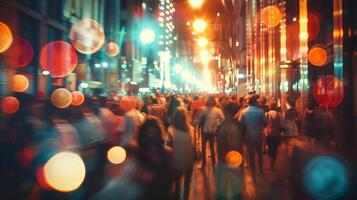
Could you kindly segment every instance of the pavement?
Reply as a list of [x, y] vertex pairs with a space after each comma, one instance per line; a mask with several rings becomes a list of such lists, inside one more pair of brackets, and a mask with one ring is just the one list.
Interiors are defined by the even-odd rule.
[[[291, 183], [289, 182], [290, 170], [290, 161], [292, 153], [292, 149], [295, 147], [304, 148], [306, 141], [299, 139], [290, 139], [290, 140], [282, 143], [279, 148], [275, 171], [271, 171], [269, 159], [267, 153], [264, 154], [263, 159], [263, 175], [257, 174], [257, 180], [254, 182], [246, 162], [243, 162], [243, 169], [241, 195], [243, 200], [288, 200], [292, 199], [291, 194]], [[209, 158], [208, 157], [205, 172], [200, 169], [201, 164], [199, 162], [195, 164], [191, 185], [191, 189], [189, 199], [192, 200], [212, 200], [216, 199], [217, 190], [216, 185], [216, 172], [213, 171]]]

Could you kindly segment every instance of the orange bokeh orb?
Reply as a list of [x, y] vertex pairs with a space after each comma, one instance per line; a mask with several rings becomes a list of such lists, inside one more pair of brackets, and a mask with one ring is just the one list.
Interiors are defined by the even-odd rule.
[[10, 96], [8, 96], [4, 98], [1, 102], [1, 108], [3, 112], [8, 114], [12, 114], [17, 112], [20, 106], [20, 104], [16, 97]]
[[326, 50], [320, 47], [313, 47], [308, 53], [308, 59], [311, 64], [315, 66], [319, 66], [320, 67], [326, 64], [328, 56]]
[[119, 164], [125, 161], [126, 157], [126, 153], [125, 149], [119, 146], [115, 146], [111, 148], [107, 151], [107, 159], [113, 164]]
[[343, 84], [340, 80], [335, 77], [331, 76], [327, 77], [324, 77], [317, 80], [313, 88], [313, 96], [316, 102], [321, 106], [325, 106], [333, 108], [338, 106], [343, 100], [344, 96]]
[[85, 98], [82, 92], [76, 91], [74, 91], [70, 94], [72, 94], [72, 105], [73, 105], [77, 106], [82, 104], [84, 102]]
[[282, 16], [280, 10], [277, 6], [268, 6], [264, 8], [263, 8], [261, 12], [262, 18], [263, 23], [268, 27], [274, 27], [278, 25], [279, 25], [280, 21]]
[[71, 92], [66, 89], [62, 88], [59, 88], [54, 91], [51, 96], [51, 101], [53, 104], [55, 106], [59, 108], [65, 108], [71, 105], [72, 101], [72, 96]]
[[29, 86], [29, 82], [26, 76], [22, 75], [16, 75], [12, 77], [11, 82], [12, 90], [16, 92], [23, 92], [27, 90]]
[[64, 77], [66, 76], [73, 71], [77, 64], [78, 60], [77, 54], [76, 52], [71, 45], [65, 42], [61, 41], [55, 41], [49, 43], [42, 48], [40, 55], [40, 65], [42, 70], [45, 71], [49, 71], [50, 75], [53, 77]]
[[316, 38], [320, 30], [320, 23], [318, 18], [314, 15], [309, 13], [308, 16], [308, 40], [310, 41]]
[[9, 66], [13, 68], [24, 67], [28, 65], [31, 61], [34, 55], [34, 52], [32, 46], [26, 39], [18, 37], [15, 37], [10, 47], [5, 53], [5, 61]]
[[133, 96], [124, 96], [126, 97], [122, 97], [119, 103], [121, 109], [126, 112], [136, 107], [136, 98]]
[[241, 153], [240, 153], [237, 151], [231, 151], [227, 153], [225, 159], [226, 157], [226, 164], [227, 162], [228, 166], [233, 167], [239, 167], [241, 165], [242, 161], [242, 157]]
[[80, 21], [79, 21], [73, 25], [70, 31], [70, 37], [72, 44], [75, 48], [78, 51], [84, 54], [92, 54], [96, 52], [101, 48], [104, 43], [105, 39], [105, 36], [104, 31], [101, 25], [97, 22], [91, 19], [85, 19]]
[[106, 46], [106, 53], [109, 57], [113, 57], [118, 55], [119, 53], [119, 47], [116, 43], [112, 42], [109, 42]]
[[13, 38], [11, 30], [7, 25], [1, 22], [0, 23], [0, 53], [4, 52], [5, 51], [9, 48], [13, 40]]

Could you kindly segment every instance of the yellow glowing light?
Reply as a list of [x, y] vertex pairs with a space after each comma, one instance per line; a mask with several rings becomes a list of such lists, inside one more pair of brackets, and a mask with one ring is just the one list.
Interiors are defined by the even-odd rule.
[[280, 11], [278, 7], [276, 6], [268, 6], [264, 8], [263, 7], [262, 14], [262, 20], [264, 24], [268, 27], [274, 27], [278, 25], [279, 25], [280, 21], [282, 16]]
[[29, 82], [26, 76], [22, 75], [16, 75], [14, 76], [13, 76], [11, 80], [12, 80], [12, 87], [13, 91], [18, 92], [23, 92], [27, 90], [29, 86]]
[[208, 42], [209, 41], [205, 38], [204, 37], [200, 37], [197, 42], [199, 47], [203, 48], [207, 46]]
[[307, 40], [308, 38], [308, 33], [304, 32], [303, 32], [299, 34], [299, 39], [302, 40]]
[[115, 146], [111, 148], [110, 148], [107, 153], [107, 159], [113, 164], [119, 164], [123, 162], [126, 158], [126, 153], [125, 149], [119, 146]]
[[207, 58], [209, 55], [209, 53], [207, 49], [202, 49], [201, 51], [200, 49], [200, 54], [201, 58]]
[[229, 165], [227, 166], [234, 167], [239, 167], [241, 165], [242, 161], [242, 155], [237, 151], [231, 151], [227, 153], [226, 158], [226, 163]]
[[51, 101], [53, 104], [54, 105], [59, 108], [65, 108], [72, 104], [72, 96], [71, 92], [63, 88], [59, 88], [54, 91], [51, 96]]
[[281, 48], [280, 51], [281, 54], [286, 54], [287, 53], [287, 49], [285, 48]]
[[205, 0], [189, 0], [189, 2], [192, 8], [200, 8], [202, 5], [204, 1]]
[[80, 156], [74, 153], [70, 152], [60, 152], [48, 160], [44, 166], [44, 174], [46, 182], [54, 189], [63, 192], [68, 192], [76, 190], [82, 183], [85, 177], [86, 172], [85, 165], [83, 161]]
[[7, 50], [10, 46], [13, 40], [13, 36], [10, 28], [5, 24], [1, 22], [0, 23], [0, 53], [1, 53]]
[[202, 19], [196, 19], [194, 22], [193, 26], [195, 31], [199, 33], [203, 33], [201, 32], [205, 31], [207, 25], [205, 21]]

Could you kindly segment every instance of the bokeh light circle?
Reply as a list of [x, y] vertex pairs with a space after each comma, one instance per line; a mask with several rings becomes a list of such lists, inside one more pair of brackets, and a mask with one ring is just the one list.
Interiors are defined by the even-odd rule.
[[28, 65], [31, 61], [34, 55], [34, 52], [32, 46], [26, 39], [19, 37], [15, 37], [11, 45], [7, 50], [5, 53], [5, 61], [8, 66], [13, 68], [24, 67]]
[[141, 42], [146, 43], [144, 44], [149, 44], [153, 42], [155, 38], [155, 33], [152, 29], [148, 28], [144, 29], [143, 29], [140, 34], [140, 38]]
[[119, 46], [114, 42], [109, 42], [106, 46], [106, 54], [110, 57], [114, 57], [118, 55], [119, 53]]
[[201, 33], [205, 31], [207, 26], [207, 24], [205, 20], [201, 19], [196, 19], [193, 24], [193, 27], [196, 32]]
[[133, 96], [126, 96], [122, 97], [119, 103], [121, 109], [126, 112], [136, 107], [136, 98]]
[[51, 101], [53, 104], [55, 106], [59, 108], [65, 108], [72, 104], [72, 96], [71, 92], [66, 89], [62, 88], [59, 88], [54, 91], [51, 96]]
[[315, 199], [335, 199], [340, 196], [344, 194], [349, 185], [347, 170], [342, 162], [332, 157], [328, 156], [318, 156], [309, 161], [303, 170], [303, 182], [305, 190]]
[[321, 106], [325, 106], [333, 108], [333, 107], [337, 107], [343, 101], [344, 95], [343, 85], [342, 81], [341, 81], [335, 77], [331, 76], [327, 77], [323, 77], [318, 79], [315, 83], [313, 89], [313, 96], [316, 102]]
[[12, 114], [17, 112], [20, 106], [20, 103], [17, 98], [16, 98], [12, 96], [8, 96], [4, 98], [3, 98], [1, 102], [1, 108], [3, 112], [8, 114]]
[[64, 77], [66, 76], [73, 71], [77, 64], [78, 60], [77, 54], [76, 52], [71, 45], [65, 42], [61, 41], [55, 41], [49, 43], [43, 47], [40, 53], [40, 66], [43, 72], [44, 71], [49, 71], [50, 75], [53, 77]]
[[83, 161], [80, 156], [74, 153], [70, 152], [60, 152], [55, 155], [48, 160], [44, 166], [44, 175], [47, 183], [54, 189], [63, 192], [68, 192], [76, 190], [82, 183], [85, 177], [86, 172], [85, 165]]
[[268, 27], [274, 27], [278, 25], [279, 25], [280, 21], [282, 16], [280, 10], [277, 6], [266, 6], [266, 7], [262, 9], [262, 20], [264, 24]]
[[5, 24], [1, 22], [0, 23], [0, 53], [1, 53], [7, 50], [10, 46], [13, 40], [13, 37], [11, 29]]
[[29, 86], [29, 82], [26, 76], [22, 75], [18, 75], [20, 74], [13, 76], [11, 80], [11, 82], [12, 90], [16, 92], [23, 92], [27, 90]]
[[320, 23], [318, 18], [313, 14], [309, 13], [308, 16], [308, 40], [310, 41], [316, 38], [319, 33], [320, 29]]
[[227, 153], [225, 159], [226, 157], [226, 162], [228, 166], [233, 167], [239, 167], [241, 165], [242, 161], [242, 157], [241, 153], [240, 153], [237, 151], [231, 151]]
[[70, 37], [72, 44], [75, 48], [78, 51], [84, 54], [92, 54], [96, 52], [101, 48], [104, 43], [105, 39], [105, 36], [103, 28], [99, 23], [91, 19], [84, 19], [79, 21], [73, 25], [70, 31]]
[[312, 65], [320, 67], [326, 64], [328, 56], [326, 50], [320, 47], [313, 47], [313, 48], [309, 50], [308, 55], [308, 59], [309, 61]]
[[107, 153], [107, 159], [113, 164], [119, 164], [125, 161], [126, 157], [126, 153], [125, 149], [119, 146], [115, 146], [111, 148], [110, 148]]
[[83, 104], [83, 103], [85, 99], [85, 98], [82, 92], [76, 91], [74, 91], [71, 93], [72, 97], [72, 105], [78, 106], [79, 105]]

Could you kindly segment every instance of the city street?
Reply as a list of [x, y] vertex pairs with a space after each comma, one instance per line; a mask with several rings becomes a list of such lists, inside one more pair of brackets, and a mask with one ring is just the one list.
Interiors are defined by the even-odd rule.
[[291, 200], [357, 200], [357, 0], [44, 0], [0, 0], [0, 199], [13, 200]]

